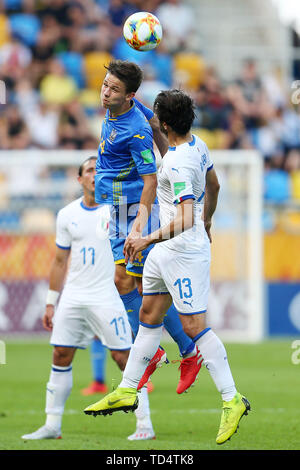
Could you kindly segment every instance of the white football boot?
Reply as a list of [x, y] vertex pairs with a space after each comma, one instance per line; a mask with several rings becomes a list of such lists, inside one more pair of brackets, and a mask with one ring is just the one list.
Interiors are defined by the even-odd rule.
[[127, 439], [131, 441], [138, 440], [152, 440], [156, 438], [155, 435], [155, 434], [152, 428], [146, 429], [148, 428], [137, 428], [135, 432], [127, 438]]
[[23, 435], [21, 439], [28, 440], [51, 439], [61, 439], [61, 432], [53, 429], [46, 425], [44, 425], [36, 431], [32, 433]]

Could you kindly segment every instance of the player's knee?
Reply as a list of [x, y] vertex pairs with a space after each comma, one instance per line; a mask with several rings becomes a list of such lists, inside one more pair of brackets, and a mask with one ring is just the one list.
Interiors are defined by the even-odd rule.
[[197, 314], [195, 315], [183, 315], [181, 316], [183, 328], [185, 333], [192, 338], [194, 337], [206, 328], [206, 322], [205, 315], [201, 314]]
[[141, 297], [142, 295], [143, 297], [143, 289], [142, 282], [136, 282], [136, 286]]
[[114, 280], [116, 286], [120, 295], [123, 295], [130, 292], [135, 289], [135, 281], [133, 277], [128, 275], [125, 271], [121, 272], [116, 270]]
[[112, 350], [111, 352], [111, 356], [113, 359], [117, 364], [121, 370], [124, 370], [126, 365], [129, 353], [129, 350], [124, 351]]
[[73, 348], [58, 347], [54, 347], [53, 356], [53, 364], [59, 366], [63, 367], [68, 366], [72, 363], [74, 352]]

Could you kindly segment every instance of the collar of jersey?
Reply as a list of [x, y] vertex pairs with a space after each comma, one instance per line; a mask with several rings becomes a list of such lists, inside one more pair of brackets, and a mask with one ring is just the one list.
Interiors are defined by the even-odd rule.
[[85, 203], [84, 205], [83, 201], [81, 201], [80, 204], [83, 209], [88, 211], [92, 211], [96, 210], [101, 206], [93, 207], [89, 207], [85, 206]]
[[[194, 146], [195, 144], [195, 137], [196, 136], [192, 135], [192, 141], [187, 143], [189, 144], [187, 145], [191, 146]], [[167, 148], [171, 151], [175, 151], [177, 147], [175, 146], [172, 147], [170, 146]]]
[[128, 113], [130, 113], [135, 106], [135, 103], [133, 102], [132, 106], [126, 111], [122, 113], [115, 117], [110, 117], [110, 112], [108, 109], [108, 120], [111, 121], [115, 121], [120, 119], [120, 118], [122, 119], [123, 117], [127, 117]]

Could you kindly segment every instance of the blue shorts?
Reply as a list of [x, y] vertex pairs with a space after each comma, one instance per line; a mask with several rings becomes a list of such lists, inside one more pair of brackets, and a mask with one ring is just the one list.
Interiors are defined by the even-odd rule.
[[[123, 250], [125, 241], [131, 230], [134, 221], [136, 217], [139, 206], [139, 203], [133, 203], [125, 205], [110, 206], [109, 236], [114, 259], [115, 264], [123, 264], [125, 261]], [[153, 244], [146, 249], [140, 252], [134, 263], [128, 263], [126, 266], [126, 270], [128, 274], [138, 277], [142, 277], [144, 264], [148, 254], [153, 247]], [[148, 222], [143, 231], [144, 236], [158, 229], [159, 227], [159, 208], [158, 204], [154, 204]]]

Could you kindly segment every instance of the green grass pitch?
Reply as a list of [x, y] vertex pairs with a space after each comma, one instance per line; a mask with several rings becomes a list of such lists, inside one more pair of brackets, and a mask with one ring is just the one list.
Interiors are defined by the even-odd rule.
[[[0, 450], [184, 450], [300, 450], [299, 432], [300, 412], [300, 364], [292, 364], [292, 340], [278, 341], [273, 340], [254, 345], [242, 344], [226, 344], [227, 353], [238, 390], [245, 395], [251, 403], [252, 410], [248, 416], [242, 418], [238, 432], [230, 441], [221, 446], [214, 444], [219, 424], [222, 403], [207, 370], [203, 367], [194, 386], [188, 393], [178, 396], [176, 390], [179, 374], [178, 369], [179, 363], [171, 362], [178, 359], [177, 347], [172, 343], [164, 343], [170, 362], [153, 374], [154, 391], [150, 396], [152, 419], [156, 434], [156, 441], [129, 442], [126, 437], [135, 430], [135, 417], [133, 413], [126, 414], [122, 412], [107, 417], [99, 416], [95, 418], [84, 414], [83, 409], [88, 405], [100, 399], [101, 395], [83, 397], [79, 391], [91, 381], [90, 351], [78, 351], [73, 364], [74, 387], [66, 405], [63, 420], [63, 438], [59, 440], [29, 441], [23, 442], [21, 435], [32, 432], [45, 423], [45, 391], [50, 369], [52, 349], [46, 341], [19, 342], [6, 342], [6, 365], [0, 365]], [[121, 375], [110, 357], [107, 364], [107, 382], [110, 387], [119, 383]]]

